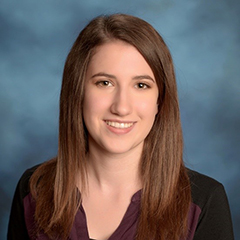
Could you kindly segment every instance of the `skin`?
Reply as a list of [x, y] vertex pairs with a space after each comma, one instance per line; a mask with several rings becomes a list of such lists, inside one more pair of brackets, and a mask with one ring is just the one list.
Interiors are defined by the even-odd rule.
[[100, 240], [108, 239], [117, 227], [122, 219], [130, 202], [132, 195], [141, 188], [141, 179], [139, 175], [138, 168], [144, 141], [152, 127], [156, 115], [158, 110], [157, 102], [158, 96], [158, 89], [153, 72], [141, 54], [131, 45], [121, 41], [116, 40], [105, 44], [97, 48], [95, 53], [90, 62], [86, 75], [85, 91], [83, 111], [84, 121], [88, 130], [89, 136], [88, 175], [88, 191], [82, 194], [82, 202], [87, 218], [88, 229], [90, 237]]

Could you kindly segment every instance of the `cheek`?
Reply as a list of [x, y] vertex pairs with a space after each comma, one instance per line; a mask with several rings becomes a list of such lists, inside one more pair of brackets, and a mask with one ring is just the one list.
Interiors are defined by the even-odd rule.
[[148, 100], [141, 101], [140, 100], [136, 106], [138, 110], [139, 114], [140, 112], [142, 116], [146, 118], [153, 119], [155, 118], [155, 116], [158, 112], [158, 107], [157, 100], [153, 99], [146, 99]]
[[158, 111], [158, 104], [156, 103], [155, 111], [155, 115], [157, 115]]
[[107, 108], [109, 104], [109, 100], [107, 99], [106, 95], [104, 96], [100, 94], [95, 94], [94, 92], [90, 91], [86, 91], [85, 94], [83, 106], [83, 108], [84, 120], [86, 118], [90, 119], [91, 117], [93, 118], [97, 116], [95, 115], [101, 115]]
[[89, 122], [91, 116], [94, 111], [94, 105], [95, 107], [94, 100], [94, 99], [91, 93], [92, 92], [86, 91], [85, 92], [85, 93], [83, 105], [83, 114], [84, 120], [85, 122]]

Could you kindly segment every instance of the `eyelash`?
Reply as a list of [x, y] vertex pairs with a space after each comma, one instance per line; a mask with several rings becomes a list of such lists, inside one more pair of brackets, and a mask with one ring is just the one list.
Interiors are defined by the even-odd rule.
[[[97, 86], [104, 87], [109, 87], [109, 84], [113, 85], [110, 81], [106, 80], [100, 80], [102, 81], [98, 81], [95, 83]], [[108, 85], [105, 84], [106, 82], [107, 84]]]
[[[98, 81], [94, 84], [100, 87], [108, 87], [113, 86], [113, 83], [109, 82], [111, 81], [105, 80], [100, 80], [102, 81]], [[140, 82], [136, 84], [135, 87], [135, 88], [140, 89], [147, 89], [151, 88], [149, 85], [143, 82]]]
[[[151, 87], [147, 84], [142, 82], [140, 82], [136, 84], [137, 87], [135, 88], [143, 89], [147, 89]], [[143, 87], [140, 87], [141, 84]]]

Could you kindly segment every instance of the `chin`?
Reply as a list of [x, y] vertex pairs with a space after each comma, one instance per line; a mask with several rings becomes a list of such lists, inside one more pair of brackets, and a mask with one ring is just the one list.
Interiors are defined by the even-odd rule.
[[124, 143], [117, 143], [113, 145], [112, 143], [104, 145], [103, 147], [104, 151], [109, 153], [110, 154], [117, 154], [121, 155], [126, 154], [130, 154], [132, 152], [138, 151], [142, 151], [142, 145], [141, 143], [135, 144], [126, 144], [126, 141], [122, 142]]

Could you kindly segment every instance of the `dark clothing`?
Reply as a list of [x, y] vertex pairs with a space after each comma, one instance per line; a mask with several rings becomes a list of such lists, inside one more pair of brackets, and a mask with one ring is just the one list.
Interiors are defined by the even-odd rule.
[[[234, 240], [230, 212], [227, 197], [224, 188], [221, 184], [213, 179], [191, 170], [188, 170], [189, 177], [191, 182], [192, 198], [192, 202], [189, 213], [188, 220], [189, 233], [186, 240]], [[35, 204], [29, 191], [29, 180], [36, 167], [26, 170], [21, 178], [17, 186], [13, 200], [9, 224], [8, 231], [8, 240], [20, 240], [18, 239], [30, 240], [29, 234], [34, 228], [34, 216]], [[136, 232], [138, 219], [140, 208], [141, 190], [133, 195], [129, 206], [119, 226], [108, 240], [134, 240]], [[68, 239], [75, 240], [89, 240], [86, 218], [84, 210], [81, 205], [75, 217], [75, 220]], [[48, 240], [47, 236], [44, 234], [40, 234], [37, 240]]]

